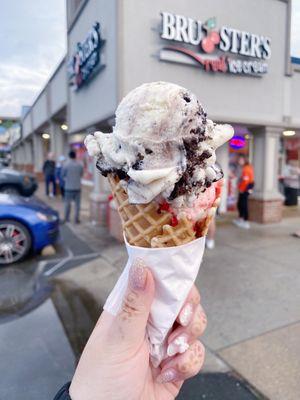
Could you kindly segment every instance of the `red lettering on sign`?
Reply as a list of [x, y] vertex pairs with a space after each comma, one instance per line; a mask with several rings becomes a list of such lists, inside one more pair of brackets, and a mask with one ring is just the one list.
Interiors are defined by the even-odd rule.
[[227, 70], [227, 65], [225, 57], [221, 57], [217, 59], [204, 59], [203, 62], [204, 67], [206, 71], [211, 71], [216, 72], [220, 71], [221, 72], [226, 72]]

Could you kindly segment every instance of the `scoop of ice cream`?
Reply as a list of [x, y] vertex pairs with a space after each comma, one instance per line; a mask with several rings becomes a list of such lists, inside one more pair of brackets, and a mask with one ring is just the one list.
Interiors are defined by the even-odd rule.
[[148, 203], [153, 200], [163, 198], [171, 202], [180, 196], [186, 204], [191, 203], [191, 199], [198, 196], [223, 176], [220, 168], [215, 165], [215, 149], [221, 145], [233, 135], [233, 128], [229, 125], [216, 125], [211, 121], [207, 120], [205, 112], [194, 94], [182, 87], [171, 83], [161, 82], [144, 84], [133, 90], [122, 100], [116, 111], [116, 123], [112, 133], [95, 132], [94, 135], [88, 135], [85, 141], [89, 154], [97, 158], [97, 166], [104, 176], [110, 173], [116, 173], [123, 182], [128, 194], [130, 203]]
[[184, 215], [189, 219], [193, 221], [197, 221], [207, 216], [207, 212], [213, 205], [220, 194], [222, 184], [224, 183], [220, 181], [215, 182], [203, 192], [199, 193], [197, 196], [193, 195], [189, 196], [188, 204], [183, 199], [179, 197], [172, 202], [172, 212], [179, 217]]

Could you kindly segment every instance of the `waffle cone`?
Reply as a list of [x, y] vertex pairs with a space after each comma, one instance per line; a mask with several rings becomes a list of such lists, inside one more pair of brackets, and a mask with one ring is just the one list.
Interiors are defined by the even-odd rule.
[[219, 201], [219, 197], [215, 202], [209, 211], [207, 216], [202, 220], [197, 222], [197, 230], [194, 229], [194, 222], [183, 216], [178, 220], [178, 224], [173, 227], [171, 223], [173, 216], [170, 212], [166, 211], [159, 212], [156, 201], [148, 204], [130, 204], [126, 192], [120, 183], [119, 178], [109, 173], [108, 178], [114, 198], [117, 204], [122, 223], [125, 236], [129, 244], [141, 247], [166, 247], [182, 245], [207, 234], [209, 225], [215, 214]]

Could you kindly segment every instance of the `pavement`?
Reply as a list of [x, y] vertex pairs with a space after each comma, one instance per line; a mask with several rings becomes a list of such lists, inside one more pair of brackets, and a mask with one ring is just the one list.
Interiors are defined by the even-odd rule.
[[[249, 231], [239, 229], [231, 224], [232, 215], [227, 215], [219, 218], [215, 249], [211, 251], [206, 250], [196, 284], [201, 293], [202, 302], [208, 317], [208, 328], [202, 339], [206, 347], [206, 361], [202, 372], [184, 385], [179, 399], [246, 400], [258, 399], [281, 400], [300, 400], [300, 290], [299, 240], [289, 234], [300, 227], [300, 211], [296, 207], [285, 211], [285, 217], [281, 223], [263, 226], [253, 223]], [[52, 371], [40, 368], [40, 375], [49, 374], [48, 393], [56, 391], [62, 382], [72, 375], [74, 360], [78, 359], [90, 333], [98, 318], [106, 298], [119, 276], [127, 258], [125, 247], [110, 237], [106, 229], [92, 225], [88, 220], [88, 196], [83, 201], [84, 210], [81, 225], [66, 224], [62, 229], [62, 241], [56, 255], [35, 260], [38, 266], [42, 262], [42, 274], [47, 283], [53, 286], [51, 297], [34, 311], [0, 326], [0, 355], [4, 347], [1, 335], [9, 336], [10, 328], [19, 332], [19, 336], [13, 336], [11, 342], [20, 340], [20, 334], [27, 326], [18, 325], [23, 319], [31, 317], [37, 331], [43, 332], [44, 319], [35, 313], [47, 303], [48, 326], [61, 333], [56, 338], [56, 348], [50, 361]], [[66, 374], [56, 374], [55, 365], [61, 361], [59, 349], [66, 348], [63, 361], [67, 363]], [[14, 357], [27, 362], [28, 352], [18, 346], [20, 353]], [[57, 199], [46, 199], [57, 209], [62, 211], [61, 201]], [[6, 351], [6, 358], [0, 361], [0, 373], [5, 361], [16, 353]], [[0, 392], [1, 400], [20, 397], [4, 394]], [[37, 366], [45, 357], [45, 351], [40, 351]], [[46, 382], [39, 378], [36, 385]], [[15, 363], [17, 374], [22, 373]], [[32, 394], [29, 399], [39, 399]], [[35, 268], [24, 265], [30, 271]], [[4, 335], [2, 327], [6, 329]], [[40, 396], [46, 399], [53, 398]]]
[[52, 302], [48, 300], [39, 307], [27, 315], [4, 324], [0, 325], [0, 373], [2, 382], [0, 386], [0, 400], [49, 400], [53, 399], [59, 387], [71, 379], [74, 370], [75, 362], [74, 355]]
[[286, 219], [280, 224], [265, 226], [254, 225], [251, 231], [241, 231], [232, 226], [221, 227], [218, 233], [219, 243], [215, 252], [207, 252], [196, 284], [201, 290], [204, 307], [208, 315], [209, 326], [203, 339], [207, 348], [218, 358], [222, 360], [266, 397], [273, 400], [296, 400], [300, 398], [300, 360], [299, 337], [300, 309], [300, 286], [299, 240], [291, 237], [290, 232], [300, 227], [300, 218]]

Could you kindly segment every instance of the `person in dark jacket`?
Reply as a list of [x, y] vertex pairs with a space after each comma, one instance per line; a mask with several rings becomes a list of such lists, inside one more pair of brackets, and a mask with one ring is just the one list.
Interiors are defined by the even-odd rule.
[[[54, 160], [54, 156], [53, 153], [49, 153], [47, 159], [44, 163], [43, 168], [43, 170], [45, 182], [46, 195], [52, 197], [56, 195], [56, 180], [55, 176], [56, 164]], [[52, 192], [49, 191], [50, 184], [52, 184]]]
[[298, 203], [298, 197], [300, 189], [300, 169], [298, 165], [298, 160], [289, 160], [283, 170], [282, 176], [284, 185], [285, 205], [288, 206], [296, 206]]
[[237, 226], [244, 229], [249, 229], [250, 225], [248, 219], [249, 215], [248, 208], [248, 198], [250, 193], [251, 193], [254, 186], [254, 170], [248, 159], [244, 156], [240, 154], [238, 161], [239, 164], [242, 169], [238, 184], [239, 194], [237, 206], [239, 213], [239, 219], [234, 219], [233, 223]]
[[60, 190], [61, 195], [64, 199], [65, 186], [65, 183], [63, 178], [62, 175], [63, 168], [66, 158], [65, 156], [61, 155], [58, 159], [58, 161], [56, 167], [56, 180]]
[[75, 205], [75, 223], [80, 223], [80, 217], [79, 219], [80, 212], [81, 190], [81, 180], [83, 173], [83, 165], [76, 160], [76, 154], [73, 150], [69, 152], [69, 161], [64, 164], [62, 171], [61, 176], [64, 181], [64, 185], [65, 217], [64, 222], [69, 222], [70, 218], [71, 206], [71, 202], [74, 201]]

